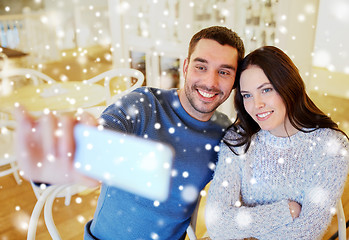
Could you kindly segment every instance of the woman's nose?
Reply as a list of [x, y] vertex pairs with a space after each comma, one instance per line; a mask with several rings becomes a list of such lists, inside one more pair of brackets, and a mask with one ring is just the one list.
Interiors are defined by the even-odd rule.
[[264, 107], [265, 105], [265, 103], [262, 98], [258, 96], [254, 96], [254, 100], [255, 108], [259, 109]]

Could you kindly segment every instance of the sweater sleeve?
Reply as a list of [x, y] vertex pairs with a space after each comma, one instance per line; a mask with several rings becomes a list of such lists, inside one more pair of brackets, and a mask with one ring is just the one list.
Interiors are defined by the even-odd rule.
[[262, 236], [261, 239], [280, 239], [280, 236], [287, 236], [288, 239], [321, 239], [336, 210], [335, 207], [338, 200], [341, 197], [348, 172], [349, 154], [348, 143], [346, 138], [341, 137], [330, 139], [329, 141], [325, 141], [326, 147], [322, 146], [323, 151], [319, 153], [318, 163], [313, 165], [311, 173], [307, 182], [308, 186], [305, 191], [300, 216], [290, 223], [281, 225], [280, 227]]
[[241, 171], [238, 161], [245, 156], [241, 155], [237, 156], [231, 151], [227, 145], [222, 144], [215, 174], [210, 187], [206, 207], [206, 224], [209, 235], [212, 239], [238, 239], [262, 236], [277, 229], [282, 225], [288, 224], [292, 222], [292, 218], [290, 214], [287, 200], [285, 200], [265, 205], [260, 205], [253, 207], [249, 207], [241, 206], [240, 198], [241, 180]]
[[141, 92], [134, 91], [126, 95], [119, 99], [114, 103], [107, 107], [105, 111], [102, 113], [101, 117], [103, 120], [103, 125], [107, 128], [128, 133], [141, 134], [143, 129], [148, 123], [151, 116], [152, 110], [151, 106], [154, 104], [147, 95], [143, 94], [142, 90], [137, 89]]

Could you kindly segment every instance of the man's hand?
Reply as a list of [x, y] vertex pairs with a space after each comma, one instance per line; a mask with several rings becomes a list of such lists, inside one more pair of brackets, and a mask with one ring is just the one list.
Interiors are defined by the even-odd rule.
[[15, 143], [17, 161], [23, 177], [31, 181], [55, 184], [64, 184], [69, 183], [73, 184], [77, 183], [89, 186], [97, 186], [98, 182], [81, 174], [75, 170], [73, 163], [75, 150], [74, 127], [78, 122], [89, 125], [97, 125], [97, 120], [90, 114], [84, 113], [77, 119], [70, 115], [66, 115], [56, 116], [51, 113], [45, 114], [38, 119], [35, 119], [31, 116], [21, 107], [15, 108], [15, 117], [17, 121]]
[[289, 204], [290, 213], [293, 219], [298, 218], [300, 214], [301, 210], [301, 205], [296, 202], [292, 201], [291, 201], [287, 204]]

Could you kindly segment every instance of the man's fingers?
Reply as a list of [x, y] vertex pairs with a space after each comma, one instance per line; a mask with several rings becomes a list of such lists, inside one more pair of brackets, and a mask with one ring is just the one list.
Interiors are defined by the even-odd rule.
[[56, 116], [55, 116], [51, 113], [42, 116], [39, 120], [38, 127], [37, 127], [40, 134], [42, 146], [41, 145], [43, 152], [43, 161], [46, 162], [46, 161], [51, 162], [55, 161], [57, 156], [57, 149], [56, 151], [57, 146], [58, 122]]
[[[37, 138], [36, 127], [34, 119], [30, 117], [26, 111], [23, 107], [17, 107], [14, 111], [14, 115], [16, 120], [15, 143], [15, 148], [16, 158], [20, 168], [24, 174], [23, 177], [29, 178], [32, 172], [32, 168], [36, 166], [36, 162], [32, 162], [31, 159], [36, 159], [40, 158], [39, 154], [36, 150], [37, 142]], [[34, 158], [30, 157], [34, 154]]]
[[78, 116], [78, 120], [80, 123], [92, 126], [97, 126], [98, 124], [98, 122], [96, 118], [92, 115], [86, 112], [83, 112], [82, 114]]
[[75, 121], [72, 116], [66, 115], [64, 115], [59, 118], [59, 127], [57, 131], [57, 141], [58, 145], [57, 154], [59, 159], [63, 160], [62, 163], [67, 169], [72, 168], [75, 149], [75, 145], [74, 132]]

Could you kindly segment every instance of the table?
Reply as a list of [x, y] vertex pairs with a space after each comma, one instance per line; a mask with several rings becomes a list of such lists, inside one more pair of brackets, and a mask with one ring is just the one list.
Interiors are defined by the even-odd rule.
[[29, 112], [39, 114], [46, 109], [59, 112], [71, 112], [75, 111], [79, 108], [88, 108], [105, 102], [106, 98], [106, 90], [102, 85], [85, 83], [81, 81], [69, 81], [65, 82], [58, 82], [50, 84], [47, 83], [38, 85], [29, 85], [13, 91], [10, 95], [0, 97], [0, 111], [11, 113], [14, 107], [18, 103], [26, 108]]

